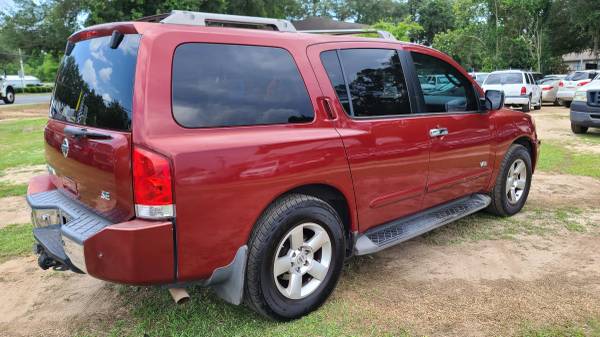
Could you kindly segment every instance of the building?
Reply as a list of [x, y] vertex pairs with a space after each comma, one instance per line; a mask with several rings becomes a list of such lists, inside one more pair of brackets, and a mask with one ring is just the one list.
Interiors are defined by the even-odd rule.
[[595, 69], [599, 69], [598, 63], [599, 64], [598, 60], [595, 56], [591, 51], [588, 51], [580, 53], [573, 53], [567, 54], [562, 57], [564, 62], [568, 67], [572, 71], [578, 70]]

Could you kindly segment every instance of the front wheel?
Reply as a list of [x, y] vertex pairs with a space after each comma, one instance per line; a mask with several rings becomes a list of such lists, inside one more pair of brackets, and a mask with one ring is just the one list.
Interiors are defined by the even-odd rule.
[[3, 100], [5, 104], [13, 104], [15, 100], [15, 94], [13, 89], [12, 88], [8, 88], [6, 91], [6, 94]]
[[587, 132], [588, 128], [583, 126], [571, 123], [571, 129], [573, 133], [578, 134], [584, 134]]
[[322, 200], [311, 196], [299, 194], [291, 194], [281, 198], [268, 208], [258, 221], [249, 242], [244, 299], [246, 304], [262, 315], [272, 319], [284, 321], [301, 317], [320, 307], [332, 292], [339, 278], [345, 256], [345, 242], [342, 223], [338, 214], [329, 204]]
[[540, 97], [537, 105], [534, 106], [534, 109], [537, 110], [541, 110], [542, 106], [542, 99], [540, 95]]
[[522, 107], [522, 111], [525, 112], [530, 112], [531, 110], [532, 105], [531, 98], [530, 96], [527, 104], [523, 104]]
[[496, 182], [491, 194], [492, 201], [487, 210], [494, 214], [502, 216], [510, 216], [519, 212], [523, 207], [527, 199], [530, 188], [532, 173], [532, 167], [531, 156], [528, 150], [522, 145], [513, 143], [507, 152], [503, 160], [497, 177]]

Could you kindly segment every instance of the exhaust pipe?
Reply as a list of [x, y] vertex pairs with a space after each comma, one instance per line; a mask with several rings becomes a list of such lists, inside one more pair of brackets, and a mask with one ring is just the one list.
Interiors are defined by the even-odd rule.
[[189, 300], [190, 296], [187, 291], [183, 288], [168, 288], [169, 292], [176, 304], [181, 304], [186, 302]]

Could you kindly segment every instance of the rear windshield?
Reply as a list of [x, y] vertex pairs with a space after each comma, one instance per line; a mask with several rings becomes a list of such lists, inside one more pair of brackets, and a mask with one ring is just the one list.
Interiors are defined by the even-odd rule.
[[485, 82], [486, 85], [509, 84], [523, 84], [523, 77], [522, 73], [498, 73], [496, 74], [490, 74], [487, 78]]
[[126, 35], [117, 49], [110, 49], [111, 36], [102, 37], [86, 40], [76, 43], [70, 54], [64, 57], [59, 68], [53, 97], [51, 105], [51, 118], [87, 126], [124, 131], [129, 131], [131, 127], [131, 121], [133, 88], [138, 47], [141, 35]]
[[571, 73], [565, 77], [565, 80], [570, 81], [577, 81], [589, 79], [594, 79], [596, 75], [596, 73], [588, 72], [573, 72]]
[[183, 126], [195, 128], [297, 123], [310, 122], [314, 119], [314, 111], [304, 83], [292, 56], [284, 49], [271, 47], [199, 43], [190, 43], [179, 46], [175, 51], [172, 80], [172, 109], [175, 120]]

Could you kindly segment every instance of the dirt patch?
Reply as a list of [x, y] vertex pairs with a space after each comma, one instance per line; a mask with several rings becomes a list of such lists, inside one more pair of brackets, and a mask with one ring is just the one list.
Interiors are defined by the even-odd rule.
[[[543, 140], [558, 141], [568, 149], [574, 152], [581, 153], [585, 153], [600, 154], [600, 142], [594, 143], [584, 140], [578, 135], [572, 134], [570, 127], [569, 109], [565, 107], [544, 106], [540, 112], [531, 113], [536, 122], [537, 132], [542, 142], [543, 147]], [[600, 141], [600, 131], [592, 128], [587, 133], [596, 136]]]
[[88, 321], [99, 315], [123, 313], [118, 307], [118, 294], [114, 286], [87, 276], [69, 272], [43, 271], [37, 267], [36, 259], [32, 256], [10, 260], [0, 265], [0, 336], [71, 336], [74, 329], [84, 322]]
[[30, 105], [4, 106], [0, 110], [0, 122], [6, 120], [10, 120], [26, 118], [47, 117], [48, 115], [49, 104], [34, 104]]
[[575, 320], [583, 320], [600, 315], [600, 253], [597, 249], [599, 239], [593, 235], [546, 238], [528, 237], [518, 241], [485, 241], [457, 246], [434, 246], [425, 244], [420, 238], [372, 256], [359, 259], [349, 268], [335, 297], [353, 305], [350, 309], [358, 320], [367, 320], [371, 317], [378, 317], [379, 325], [390, 331], [408, 327], [414, 333], [432, 336], [503, 336], [515, 334], [523, 323], [527, 321], [546, 324], [559, 324]]
[[34, 165], [24, 167], [12, 168], [4, 170], [2, 176], [0, 176], [0, 182], [8, 183], [13, 184], [27, 184], [31, 178], [42, 173], [46, 172], [46, 165]]
[[7, 197], [3, 198], [0, 198], [0, 229], [10, 224], [15, 224], [30, 223], [30, 210], [28, 206], [24, 197]]
[[551, 207], [576, 207], [580, 208], [587, 207], [598, 207], [600, 204], [600, 180], [594, 178], [581, 176], [552, 174], [536, 172], [533, 176], [530, 193], [527, 203], [531, 206], [550, 208]]

